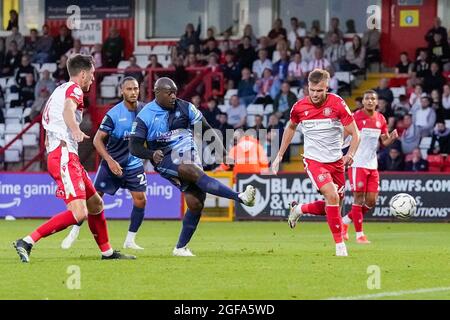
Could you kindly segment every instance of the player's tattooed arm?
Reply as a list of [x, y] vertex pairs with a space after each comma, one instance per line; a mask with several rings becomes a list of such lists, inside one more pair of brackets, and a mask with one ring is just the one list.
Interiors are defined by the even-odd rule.
[[103, 159], [107, 162], [108, 166], [113, 173], [118, 176], [121, 176], [123, 173], [122, 168], [118, 162], [114, 160], [108, 152], [107, 153], [106, 147], [104, 141], [108, 138], [109, 134], [107, 132], [100, 130], [99, 129], [94, 137], [93, 144], [97, 151]]
[[63, 118], [67, 126], [71, 132], [73, 139], [77, 142], [81, 142], [85, 139], [89, 139], [90, 137], [85, 134], [79, 127], [79, 125], [76, 120], [75, 113], [78, 106], [76, 102], [72, 99], [71, 98], [67, 98], [64, 103]]

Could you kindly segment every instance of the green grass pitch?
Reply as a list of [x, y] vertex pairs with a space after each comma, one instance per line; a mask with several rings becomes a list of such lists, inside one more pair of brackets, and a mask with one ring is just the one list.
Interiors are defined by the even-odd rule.
[[[450, 299], [450, 290], [433, 288], [450, 287], [450, 224], [398, 223], [367, 223], [364, 230], [373, 244], [367, 245], [355, 244], [353, 229], [348, 243], [349, 257], [335, 257], [332, 239], [326, 223], [300, 223], [295, 230], [290, 230], [286, 222], [243, 222], [223, 223], [201, 222], [190, 246], [196, 256], [192, 258], [172, 257], [171, 251], [176, 242], [181, 225], [181, 221], [145, 221], [136, 240], [146, 250], [133, 253], [139, 256], [136, 261], [101, 261], [98, 250], [86, 223], [83, 227], [78, 240], [70, 250], [60, 250], [60, 243], [68, 231], [63, 232], [42, 240], [33, 248], [30, 264], [22, 264], [11, 245], [12, 241], [25, 235], [39, 225], [43, 220], [18, 220], [14, 221], [0, 221], [0, 299], [239, 299], [321, 299], [381, 294], [380, 299]], [[128, 227], [128, 221], [109, 221], [110, 240], [115, 248], [120, 249]], [[70, 265], [80, 269], [80, 289], [68, 289]], [[375, 286], [374, 273], [368, 273], [368, 266], [379, 266], [380, 288], [368, 289], [368, 282]], [[430, 289], [432, 291], [407, 293], [411, 290]], [[395, 293], [391, 297], [383, 293]]]

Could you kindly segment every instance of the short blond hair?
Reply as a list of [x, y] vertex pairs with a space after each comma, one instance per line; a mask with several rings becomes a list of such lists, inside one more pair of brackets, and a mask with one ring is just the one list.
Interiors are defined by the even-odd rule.
[[321, 69], [313, 69], [315, 70], [311, 71], [308, 77], [308, 82], [315, 84], [317, 84], [325, 80], [328, 84], [328, 82], [330, 79], [330, 75], [328, 71]]

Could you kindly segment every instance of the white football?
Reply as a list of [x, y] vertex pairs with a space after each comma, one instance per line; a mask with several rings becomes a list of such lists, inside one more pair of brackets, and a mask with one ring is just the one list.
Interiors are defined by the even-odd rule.
[[411, 195], [404, 193], [399, 193], [392, 197], [389, 204], [391, 214], [400, 219], [408, 219], [416, 213], [417, 206], [415, 199]]

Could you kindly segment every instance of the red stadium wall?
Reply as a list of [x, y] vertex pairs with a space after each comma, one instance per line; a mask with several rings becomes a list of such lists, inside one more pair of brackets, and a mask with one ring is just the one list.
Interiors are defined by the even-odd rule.
[[[433, 20], [437, 15], [437, 0], [423, 0], [423, 5], [419, 6], [398, 6], [398, 0], [382, 0], [382, 30], [381, 45], [383, 61], [391, 67], [398, 63], [400, 53], [404, 51], [408, 52], [410, 59], [413, 60], [415, 56], [415, 52], [417, 48], [426, 46], [425, 35], [427, 31], [433, 26]], [[400, 15], [403, 10], [419, 10], [419, 26], [407, 27], [400, 26]]]
[[[119, 31], [124, 40], [125, 46], [124, 53], [127, 60], [129, 56], [133, 54], [134, 50], [135, 24], [135, 20], [133, 17], [129, 19], [107, 19], [103, 20], [103, 41], [105, 41], [109, 34], [109, 31], [112, 26], [115, 26]], [[66, 23], [66, 20], [47, 20], [45, 23], [49, 25], [51, 34], [55, 36], [58, 35], [60, 26]]]

